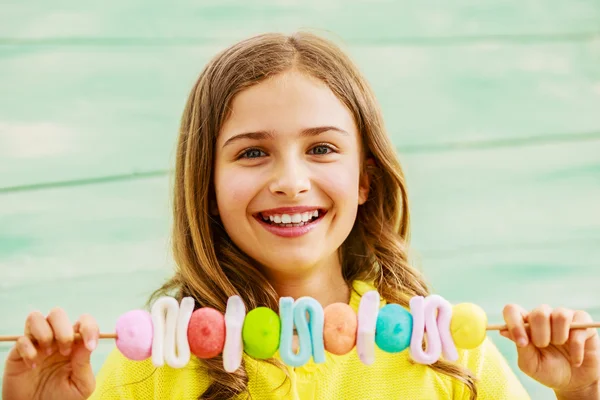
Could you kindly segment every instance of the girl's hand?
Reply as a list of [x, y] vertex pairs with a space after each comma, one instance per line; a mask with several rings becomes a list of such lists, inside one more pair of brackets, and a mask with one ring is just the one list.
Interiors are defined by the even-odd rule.
[[[39, 312], [30, 313], [26, 320], [24, 334], [17, 342], [8, 355], [4, 372], [2, 394], [3, 400], [42, 400], [85, 400], [92, 394], [95, 388], [95, 380], [90, 362], [90, 355], [98, 343], [99, 331], [96, 321], [90, 315], [83, 315], [73, 327], [63, 309], [55, 308], [46, 318]], [[80, 333], [83, 340], [74, 341], [74, 333]]]
[[[529, 312], [517, 305], [507, 305], [502, 312], [508, 329], [499, 333], [516, 343], [518, 355], [518, 366], [524, 373], [544, 385], [553, 389], [559, 398], [600, 399], [599, 383], [600, 379], [600, 342], [597, 330], [592, 328], [584, 329], [570, 329], [571, 322], [581, 323], [592, 322], [592, 318], [586, 312], [560, 308], [553, 309], [545, 304]], [[525, 327], [526, 322], [530, 325]]]

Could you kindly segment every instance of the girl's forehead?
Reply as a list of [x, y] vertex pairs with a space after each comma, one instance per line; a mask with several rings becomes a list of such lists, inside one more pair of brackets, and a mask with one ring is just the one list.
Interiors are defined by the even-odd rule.
[[316, 79], [303, 74], [290, 72], [264, 81], [241, 92], [233, 100], [230, 107], [230, 114], [223, 127], [219, 136], [219, 141], [226, 141], [229, 137], [244, 131], [271, 131], [277, 133], [297, 133], [307, 128], [322, 126], [335, 126], [350, 133], [356, 129], [353, 116], [349, 109], [339, 100], [327, 85]]

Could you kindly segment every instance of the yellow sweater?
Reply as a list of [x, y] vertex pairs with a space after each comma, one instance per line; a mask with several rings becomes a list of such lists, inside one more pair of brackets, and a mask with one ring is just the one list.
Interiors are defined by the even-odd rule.
[[[291, 379], [286, 380], [283, 371], [267, 363], [253, 359], [244, 353], [244, 359], [249, 380], [249, 391], [253, 399], [326, 400], [402, 399], [421, 400], [448, 399], [469, 399], [470, 393], [462, 383], [443, 374], [437, 373], [427, 366], [411, 362], [407, 350], [394, 354], [381, 351], [376, 347], [376, 361], [369, 366], [363, 365], [354, 350], [342, 357], [326, 353], [326, 362], [322, 364], [309, 363], [299, 368], [287, 367]], [[209, 380], [199, 360], [193, 356], [186, 367], [177, 370], [167, 366], [155, 368], [150, 361], [129, 361], [116, 348], [108, 357], [97, 377], [97, 387], [91, 400], [142, 399], [186, 400], [196, 399], [209, 386]], [[491, 341], [487, 339], [479, 348], [467, 351], [460, 350], [458, 363], [468, 368], [477, 376], [478, 400], [529, 400], [530, 398], [503, 357]], [[373, 288], [367, 284], [358, 280], [353, 286], [357, 293], [352, 293], [350, 304], [356, 311], [362, 294]]]

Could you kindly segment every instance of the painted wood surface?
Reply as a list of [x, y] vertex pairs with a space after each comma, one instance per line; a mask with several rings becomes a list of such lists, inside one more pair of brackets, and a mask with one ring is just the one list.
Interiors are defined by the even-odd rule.
[[[600, 321], [600, 298], [596, 295], [600, 272], [600, 5], [594, 0], [540, 0], [452, 1], [252, 2], [233, 1], [179, 2], [177, 7], [156, 0], [100, 3], [30, 1], [18, 3], [0, 0], [0, 299], [0, 334], [20, 333], [26, 314], [36, 308], [46, 313], [54, 305], [65, 307], [73, 319], [85, 311], [97, 317], [103, 331], [110, 331], [121, 313], [143, 305], [149, 293], [169, 275], [172, 265], [169, 246], [171, 174], [177, 127], [187, 92], [211, 55], [238, 39], [267, 30], [291, 31], [303, 27], [331, 31], [364, 71], [377, 94], [407, 176], [411, 206], [415, 262], [429, 278], [435, 291], [454, 302], [469, 301], [482, 305], [492, 321], [501, 322], [502, 306], [513, 301], [530, 308], [543, 303], [586, 309]], [[490, 334], [535, 399], [550, 399], [552, 393], [518, 372], [515, 350], [507, 340]], [[105, 341], [92, 358], [96, 371], [113, 344]], [[0, 346], [0, 373], [8, 346]]]

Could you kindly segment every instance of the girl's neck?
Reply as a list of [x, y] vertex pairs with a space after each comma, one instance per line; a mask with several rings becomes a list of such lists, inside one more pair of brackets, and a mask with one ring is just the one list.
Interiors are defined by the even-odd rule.
[[304, 296], [308, 296], [317, 300], [323, 307], [336, 302], [348, 303], [350, 298], [350, 288], [343, 278], [339, 262], [331, 263], [313, 268], [304, 274], [283, 274], [280, 272], [267, 274], [271, 283], [280, 297], [290, 297], [297, 299]]

